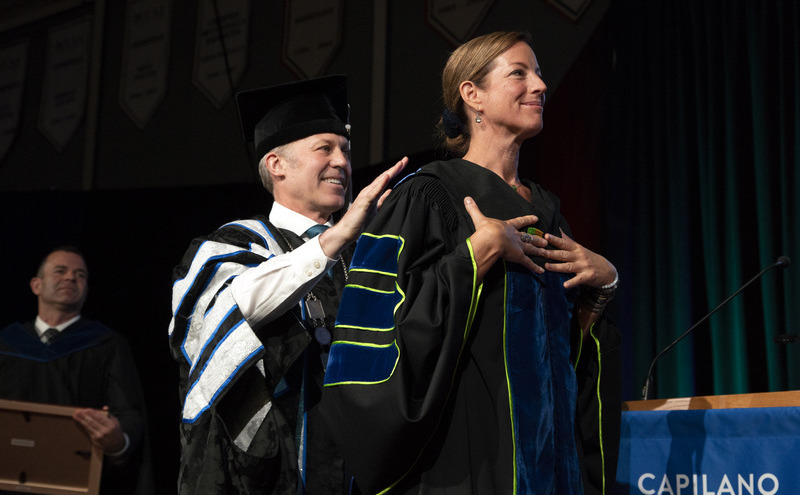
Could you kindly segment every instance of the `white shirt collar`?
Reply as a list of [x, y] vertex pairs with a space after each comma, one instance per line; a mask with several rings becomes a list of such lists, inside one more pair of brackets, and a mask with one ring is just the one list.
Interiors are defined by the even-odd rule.
[[[312, 226], [317, 224], [317, 222], [274, 201], [269, 216], [270, 222], [277, 227], [285, 229], [294, 233], [298, 236], [302, 236], [305, 231]], [[332, 226], [332, 222], [328, 221], [325, 225]]]
[[67, 321], [59, 325], [52, 327], [45, 322], [37, 314], [34, 324], [37, 331], [40, 337], [46, 330], [50, 328], [54, 328], [60, 332], [78, 320], [82, 316], [78, 315]]

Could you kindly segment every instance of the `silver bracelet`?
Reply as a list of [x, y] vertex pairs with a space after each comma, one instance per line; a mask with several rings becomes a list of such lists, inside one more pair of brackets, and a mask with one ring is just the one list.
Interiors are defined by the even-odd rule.
[[606, 306], [613, 298], [619, 283], [619, 277], [617, 273], [613, 282], [599, 287], [594, 287], [584, 286], [582, 292], [583, 299], [582, 304], [593, 312], [599, 313], [603, 311]]
[[598, 289], [603, 290], [616, 290], [619, 284], [619, 277], [618, 272], [615, 272], [615, 279], [610, 283], [599, 287]]

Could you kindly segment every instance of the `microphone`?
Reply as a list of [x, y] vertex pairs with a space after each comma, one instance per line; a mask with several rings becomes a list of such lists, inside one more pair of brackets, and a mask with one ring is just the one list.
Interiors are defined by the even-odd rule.
[[711, 311], [693, 325], [686, 331], [657, 354], [650, 364], [644, 383], [642, 390], [642, 400], [648, 400], [650, 386], [652, 381], [653, 371], [656, 363], [659, 358], [689, 334], [697, 327], [710, 317], [753, 282], [758, 279], [773, 268], [780, 267], [784, 268], [791, 265], [791, 261], [787, 255], [780, 255], [776, 262], [763, 269], [732, 294], [720, 303]]

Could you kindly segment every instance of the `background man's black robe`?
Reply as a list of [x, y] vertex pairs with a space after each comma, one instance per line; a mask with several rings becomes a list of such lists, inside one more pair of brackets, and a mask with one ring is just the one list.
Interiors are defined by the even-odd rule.
[[101, 493], [112, 495], [138, 494], [149, 495], [153, 493], [153, 478], [146, 432], [146, 409], [137, 370], [127, 341], [118, 333], [99, 323], [82, 318], [61, 332], [50, 345], [42, 343], [32, 323], [10, 325], [0, 331], [0, 398], [69, 406], [100, 409], [107, 405], [131, 441], [128, 450], [120, 459], [105, 457], [101, 483]]

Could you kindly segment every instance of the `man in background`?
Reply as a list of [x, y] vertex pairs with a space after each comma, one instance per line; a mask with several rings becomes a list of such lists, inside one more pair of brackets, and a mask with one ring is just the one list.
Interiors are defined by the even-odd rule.
[[6, 399], [77, 407], [73, 417], [105, 456], [101, 484], [101, 494], [153, 494], [153, 483], [146, 434], [145, 405], [136, 367], [128, 344], [124, 337], [102, 324], [82, 317], [81, 312], [88, 290], [88, 268], [81, 252], [70, 245], [53, 249], [42, 261], [29, 286], [38, 300], [38, 312], [34, 321], [23, 324], [15, 323], [0, 330], [0, 398]]

